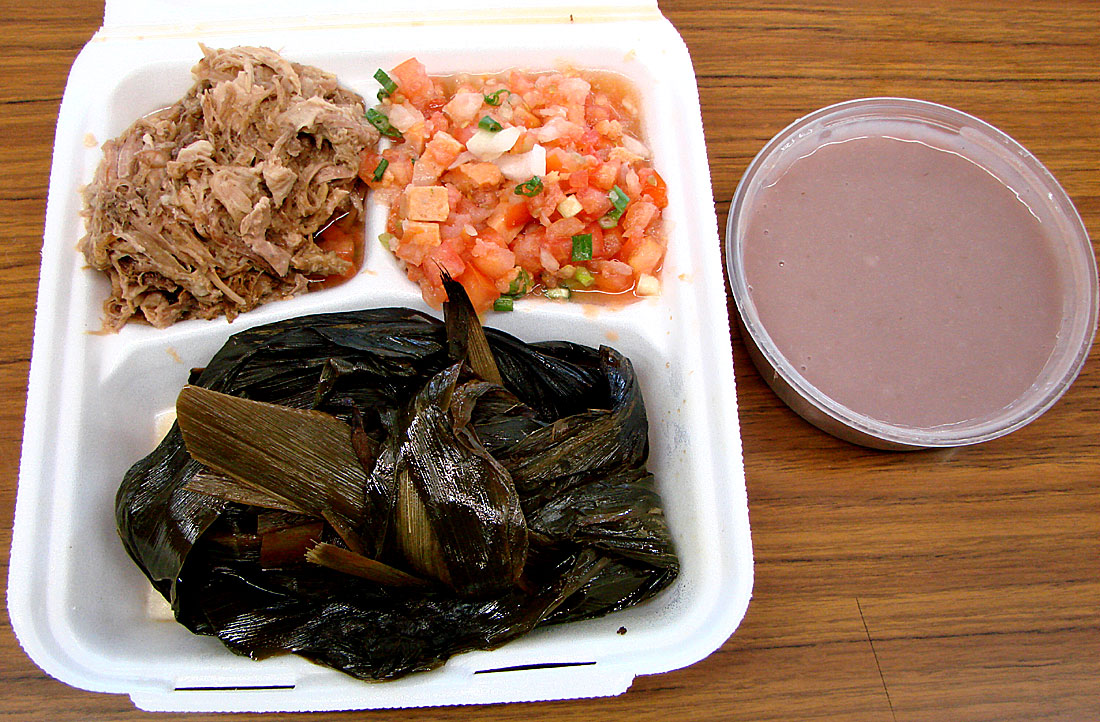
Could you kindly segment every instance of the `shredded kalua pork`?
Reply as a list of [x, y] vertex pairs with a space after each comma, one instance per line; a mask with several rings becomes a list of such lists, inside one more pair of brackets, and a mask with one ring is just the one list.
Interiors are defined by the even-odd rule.
[[311, 278], [349, 272], [349, 262], [319, 248], [313, 237], [337, 215], [362, 211], [362, 193], [356, 177], [363, 149], [378, 142], [378, 133], [365, 119], [363, 98], [339, 86], [335, 75], [288, 61], [270, 49], [240, 47], [221, 51], [203, 47], [204, 58], [192, 69], [197, 82], [182, 99], [169, 108], [140, 119], [121, 136], [104, 144], [104, 158], [85, 194], [86, 235], [79, 246], [91, 266], [109, 274], [112, 290], [105, 304], [104, 328], [116, 331], [130, 320], [143, 320], [158, 328], [189, 318], [233, 317], [267, 302], [305, 292]]

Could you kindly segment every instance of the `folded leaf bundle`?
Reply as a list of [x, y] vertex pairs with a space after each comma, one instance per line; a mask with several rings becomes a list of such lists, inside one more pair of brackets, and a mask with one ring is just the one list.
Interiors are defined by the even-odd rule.
[[189, 630], [219, 637], [231, 650], [256, 658], [289, 651], [363, 679], [388, 679], [437, 666], [458, 652], [492, 648], [542, 625], [593, 617], [643, 602], [674, 581], [679, 568], [653, 477], [646, 469], [648, 427], [641, 393], [630, 362], [611, 348], [593, 349], [562, 341], [530, 344], [480, 325], [460, 285], [449, 282], [444, 322], [406, 308], [310, 315], [236, 333], [183, 390], [177, 402], [178, 421], [155, 451], [128, 470], [116, 496], [116, 519], [125, 548]]

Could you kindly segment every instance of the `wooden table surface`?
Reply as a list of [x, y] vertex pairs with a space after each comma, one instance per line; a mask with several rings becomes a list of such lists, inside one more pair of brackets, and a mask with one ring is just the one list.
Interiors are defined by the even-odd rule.
[[[684, 670], [639, 679], [618, 698], [470, 708], [345, 713], [341, 719], [510, 720], [699, 720], [973, 721], [1100, 720], [1100, 353], [1095, 348], [1078, 381], [1051, 411], [1013, 435], [975, 447], [915, 453], [878, 453], [835, 440], [798, 419], [764, 385], [734, 332], [734, 356], [756, 568], [754, 598], [739, 630], [718, 652]], [[1089, 2], [863, 2], [837, 3], [668, 0], [660, 4], [692, 52], [700, 90], [717, 215], [722, 226], [736, 183], [754, 154], [773, 134], [806, 112], [846, 98], [887, 95], [922, 98], [960, 108], [995, 124], [1033, 151], [1064, 185], [1094, 239], [1100, 234], [1100, 5]], [[2, 0], [0, 19], [0, 515], [0, 546], [7, 567], [52, 138], [66, 75], [74, 56], [102, 22], [102, 0], [73, 0], [63, 4]], [[0, 718], [53, 720], [144, 719], [126, 697], [79, 692], [47, 677], [24, 655], [7, 625], [0, 637]]]

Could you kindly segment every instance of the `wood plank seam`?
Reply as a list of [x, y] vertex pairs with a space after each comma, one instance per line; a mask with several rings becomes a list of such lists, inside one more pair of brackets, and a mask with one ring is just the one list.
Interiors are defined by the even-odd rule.
[[875, 663], [883, 688], [891, 714], [893, 722], [897, 722], [897, 718], [887, 684], [883, 674], [880, 662], [862, 610], [858, 596], [855, 600], [859, 614]]

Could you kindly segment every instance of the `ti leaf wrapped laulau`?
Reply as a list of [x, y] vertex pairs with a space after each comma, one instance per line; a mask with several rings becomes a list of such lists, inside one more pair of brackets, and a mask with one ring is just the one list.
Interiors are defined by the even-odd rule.
[[289, 651], [363, 679], [388, 679], [437, 666], [458, 652], [493, 648], [539, 625], [600, 616], [646, 600], [675, 580], [679, 568], [653, 477], [647, 470], [648, 430], [640, 389], [630, 362], [611, 348], [593, 349], [562, 341], [529, 344], [480, 324], [460, 285], [449, 281], [444, 323], [408, 308], [312, 315], [257, 327], [235, 334], [179, 394], [176, 423], [158, 447], [127, 472], [116, 496], [116, 519], [126, 550], [172, 607], [178, 621], [195, 633], [217, 636], [230, 650], [256, 658]]

